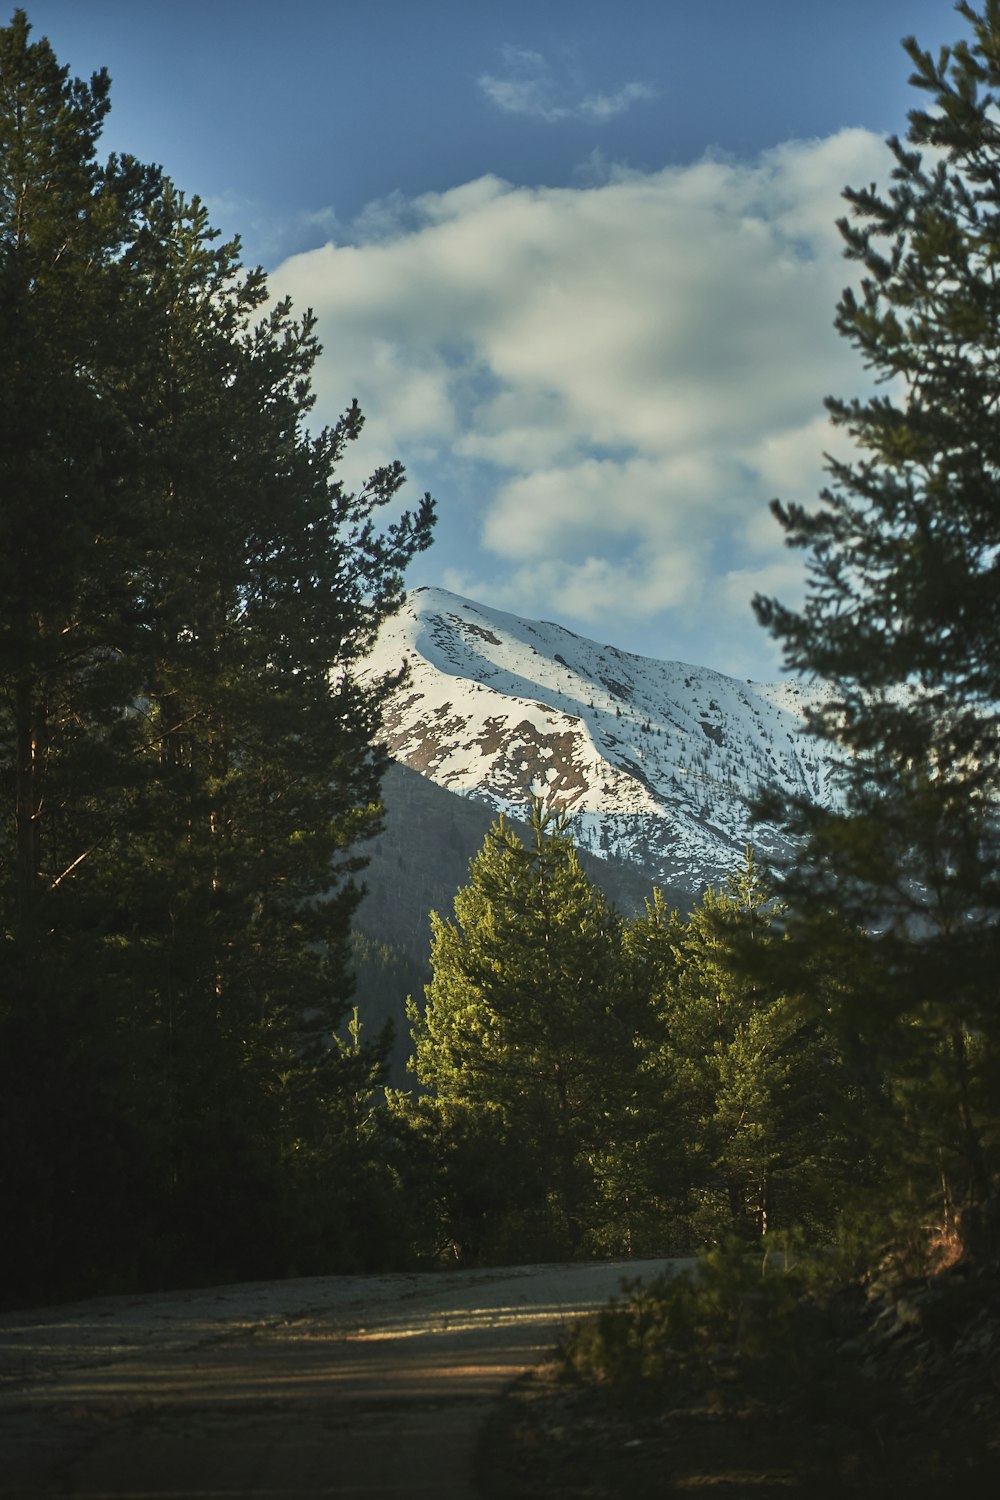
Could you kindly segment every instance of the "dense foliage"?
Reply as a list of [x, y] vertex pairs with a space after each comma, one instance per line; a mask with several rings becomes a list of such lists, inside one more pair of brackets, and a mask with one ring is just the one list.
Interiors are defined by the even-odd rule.
[[381, 1251], [362, 1236], [348, 1209], [380, 1164], [362, 1161], [353, 1101], [379, 1071], [374, 1052], [331, 1045], [350, 1005], [349, 932], [360, 841], [378, 828], [380, 686], [361, 688], [350, 669], [402, 597], [402, 569], [430, 537], [431, 501], [377, 530], [373, 514], [397, 495], [403, 472], [391, 465], [353, 495], [334, 476], [345, 446], [362, 428], [356, 405], [332, 428], [309, 434], [310, 372], [318, 353], [312, 320], [269, 298], [263, 274], [240, 266], [237, 243], [219, 244], [197, 199], [189, 201], [155, 168], [95, 154], [110, 95], [107, 74], [72, 81], [20, 12], [0, 34], [0, 1106], [4, 1284], [14, 1295], [355, 1263]]
[[847, 190], [852, 216], [841, 224], [848, 255], [862, 266], [861, 291], [843, 294], [836, 324], [881, 384], [879, 395], [828, 404], [833, 423], [853, 438], [857, 458], [830, 463], [831, 482], [818, 509], [774, 503], [789, 544], [807, 552], [810, 584], [800, 612], [758, 598], [757, 613], [783, 646], [787, 666], [828, 683], [826, 702], [811, 716], [811, 733], [848, 751], [837, 763], [843, 804], [832, 812], [769, 798], [764, 807], [804, 840], [804, 850], [783, 886], [790, 907], [788, 973], [799, 989], [814, 988], [819, 974], [842, 977], [834, 1008], [838, 1029], [876, 1059], [893, 1099], [883, 1144], [887, 1155], [908, 1161], [906, 1181], [915, 1209], [937, 1182], [947, 1217], [984, 1204], [994, 1189], [1000, 1133], [1000, 1019], [995, 988], [1000, 946], [1000, 873], [996, 810], [1000, 779], [1000, 450], [996, 417], [1000, 374], [1000, 298], [996, 274], [1000, 223], [1000, 4], [989, 0], [981, 10], [958, 5], [972, 35], [936, 58], [906, 42], [927, 107], [912, 111], [906, 143], [890, 141], [894, 167], [890, 190]]
[[563, 816], [547, 814], [536, 804], [527, 848], [501, 818], [470, 868], [470, 882], [456, 897], [454, 923], [432, 917], [432, 977], [424, 1010], [413, 1009], [417, 1077], [433, 1094], [442, 1118], [472, 1111], [492, 1120], [491, 1145], [507, 1158], [523, 1216], [543, 1234], [542, 1243], [574, 1254], [594, 1231], [594, 1201], [615, 1197], [607, 1122], [630, 1093], [639, 1060], [637, 1022], [620, 974], [620, 921], [580, 868]]
[[439, 1238], [463, 1255], [655, 1253], [735, 1233], [750, 1238], [796, 1224], [829, 1234], [847, 1184], [861, 1172], [865, 1148], [844, 1128], [842, 1102], [853, 1092], [840, 1054], [829, 1032], [779, 991], [739, 970], [732, 953], [744, 943], [770, 948], [774, 902], [750, 852], [723, 892], [710, 891], [686, 920], [654, 895], [641, 915], [625, 922], [610, 911], [580, 868], [565, 824], [536, 805], [526, 846], [500, 818], [470, 868], [469, 884], [456, 895], [454, 922], [433, 916], [432, 972], [424, 1008], [411, 1003], [417, 1077], [428, 1093], [400, 1109], [418, 1135], [433, 1140], [440, 1160], [454, 1154], [460, 1137], [471, 1184], [439, 1194]]

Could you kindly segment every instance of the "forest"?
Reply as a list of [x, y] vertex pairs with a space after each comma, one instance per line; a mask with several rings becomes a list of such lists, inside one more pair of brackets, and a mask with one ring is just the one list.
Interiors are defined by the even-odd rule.
[[1000, 863], [996, 811], [1000, 777], [1000, 107], [1000, 3], [960, 7], [970, 38], [936, 58], [907, 43], [924, 108], [914, 109], [889, 190], [847, 188], [842, 236], [860, 278], [837, 307], [837, 330], [857, 353], [876, 394], [828, 402], [857, 457], [833, 461], [817, 507], [776, 500], [776, 524], [809, 565], [805, 603], [754, 602], [791, 672], [825, 683], [828, 695], [807, 724], [819, 747], [836, 746], [840, 799], [830, 811], [761, 791], [756, 815], [784, 826], [800, 851], [790, 868], [765, 871], [750, 846], [726, 885], [681, 914], [653, 890], [641, 914], [623, 919], [580, 867], [565, 813], [536, 803], [525, 840], [497, 820], [448, 912], [429, 914], [430, 982], [410, 999], [412, 1087], [386, 1088], [390, 1038], [367, 1027], [351, 940], [368, 839], [381, 828], [379, 715], [394, 680], [362, 686], [353, 671], [402, 599], [407, 564], [432, 542], [435, 503], [426, 495], [404, 510], [399, 463], [347, 491], [337, 467], [364, 424], [355, 402], [332, 428], [310, 428], [317, 330], [214, 232], [203, 203], [133, 156], [98, 156], [109, 78], [73, 79], [19, 10], [0, 34], [0, 1169], [2, 1298], [14, 1305], [109, 1292], [330, 1272], [692, 1252], [732, 1241], [859, 1245], [862, 1262], [891, 1239], [949, 1258], [996, 1255], [1000, 1230]]

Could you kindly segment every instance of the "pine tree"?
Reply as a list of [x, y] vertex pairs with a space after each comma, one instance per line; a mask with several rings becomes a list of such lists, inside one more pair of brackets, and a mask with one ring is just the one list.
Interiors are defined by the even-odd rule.
[[761, 1235], [778, 1226], [829, 1229], [848, 1175], [857, 1166], [839, 1119], [841, 1098], [852, 1087], [826, 1028], [774, 985], [772, 952], [779, 945], [775, 920], [779, 913], [769, 883], [748, 848], [743, 866], [732, 873], [722, 891], [709, 890], [686, 924], [674, 930], [674, 965], [656, 999], [665, 1031], [665, 1072], [671, 1079], [687, 1149], [693, 1218], [698, 1236], [735, 1232]]
[[[240, 267], [238, 242], [219, 245], [202, 205], [130, 158], [95, 164], [109, 80], [71, 81], [19, 11], [0, 35], [0, 762], [4, 981], [0, 1009], [7, 1137], [4, 1195], [21, 1229], [4, 1250], [48, 1292], [57, 1291], [58, 1256], [72, 1245], [77, 1288], [104, 1273], [127, 1279], [281, 1269], [324, 1221], [326, 1254], [337, 1261], [337, 1150], [365, 1069], [378, 1068], [378, 1048], [347, 1054], [332, 1039], [350, 1008], [349, 929], [364, 838], [377, 829], [383, 753], [375, 747], [385, 683], [362, 688], [351, 670], [401, 596], [404, 566], [431, 538], [431, 499], [379, 530], [375, 514], [399, 493], [401, 467], [380, 469], [357, 495], [342, 489], [335, 467], [363, 425], [355, 404], [333, 428], [309, 433], [310, 375], [319, 351], [312, 317], [269, 302], [263, 273]], [[326, 1205], [306, 1201], [305, 1158], [328, 1185]]]
[[[136, 729], [121, 709], [140, 689], [129, 553], [135, 534], [129, 495], [136, 473], [136, 444], [111, 374], [130, 336], [118, 314], [123, 270], [159, 184], [159, 173], [126, 157], [97, 164], [96, 145], [109, 103], [107, 74], [72, 81], [45, 41], [32, 44], [23, 11], [0, 34], [0, 797], [0, 1095], [3, 1189], [8, 1221], [3, 1247], [15, 1296], [22, 1273], [54, 1294], [61, 1290], [66, 1245], [76, 1246], [76, 1285], [86, 1285], [117, 1230], [127, 1237], [137, 1221], [130, 1188], [144, 1150], [141, 1108], [142, 1049], [107, 989], [119, 957], [102, 930], [108, 885], [94, 855], [134, 781]], [[91, 1212], [88, 1186], [103, 1198], [103, 1222]]]
[[564, 815], [547, 812], [536, 801], [526, 846], [502, 818], [491, 828], [481, 853], [471, 863], [469, 884], [456, 894], [454, 922], [432, 915], [432, 977], [423, 1011], [411, 1005], [417, 1077], [445, 1113], [461, 1109], [492, 1117], [505, 1156], [522, 1185], [525, 1209], [547, 1200], [550, 1248], [579, 1249], [602, 1217], [599, 1157], [613, 1142], [632, 1095], [637, 1059], [629, 1002], [620, 984], [620, 922], [579, 866]]
[[677, 1250], [689, 1242], [688, 1199], [692, 1137], [677, 1057], [671, 1047], [668, 1020], [671, 996], [678, 982], [686, 925], [676, 908], [670, 908], [659, 889], [655, 889], [641, 911], [623, 924], [624, 991], [633, 998], [634, 1039], [639, 1059], [633, 1096], [625, 1120], [619, 1122], [608, 1175], [613, 1174], [620, 1198], [627, 1199], [630, 1252], [656, 1254], [668, 1246]]
[[[45, 41], [31, 45], [25, 13], [17, 11], [10, 27], [0, 30], [0, 486], [0, 581], [4, 626], [0, 641], [0, 677], [4, 686], [3, 737], [11, 843], [4, 863], [21, 938], [46, 927], [47, 917], [37, 907], [87, 851], [95, 826], [82, 818], [96, 754], [115, 757], [113, 721], [116, 702], [130, 689], [128, 653], [136, 638], [124, 546], [132, 530], [125, 487], [134, 470], [134, 442], [108, 376], [114, 344], [126, 337], [115, 323], [123, 266], [160, 175], [127, 157], [96, 164], [96, 144], [109, 103], [107, 73], [96, 73], [89, 85], [68, 79]], [[64, 814], [71, 796], [80, 829]]]
[[806, 964], [825, 950], [831, 972], [845, 960], [845, 930], [864, 954], [846, 959], [851, 972], [869, 974], [855, 1005], [841, 1007], [845, 1025], [879, 1046], [901, 1083], [934, 1073], [937, 1083], [925, 1098], [927, 1173], [932, 1179], [942, 1150], [959, 1199], [983, 1198], [997, 1167], [988, 1147], [1000, 1110], [995, 1068], [1000, 1035], [995, 997], [1000, 902], [995, 809], [1000, 782], [1000, 451], [996, 415], [1000, 384], [1000, 293], [996, 277], [1000, 192], [1000, 3], [989, 0], [980, 8], [959, 4], [971, 35], [935, 58], [910, 39], [905, 44], [928, 106], [911, 112], [906, 143], [892, 139], [892, 186], [846, 191], [853, 217], [840, 223], [848, 255], [864, 270], [860, 291], [843, 293], [836, 324], [888, 392], [865, 399], [829, 401], [831, 420], [855, 439], [857, 459], [829, 462], [831, 481], [813, 512], [798, 504], [773, 505], [789, 543], [809, 554], [809, 588], [799, 612], [766, 598], [755, 601], [759, 618], [783, 644], [786, 665], [827, 683], [826, 702], [811, 716], [811, 732], [848, 752], [836, 772], [843, 804], [829, 813], [771, 798], [763, 810], [783, 816], [806, 844], [783, 888], [793, 911], [790, 931]]
[[[399, 597], [402, 568], [429, 536], [430, 504], [378, 535], [372, 514], [396, 495], [403, 477], [398, 464], [375, 475], [361, 495], [346, 494], [333, 476], [344, 449], [362, 430], [356, 406], [332, 429], [310, 436], [302, 423], [312, 404], [308, 380], [319, 350], [311, 317], [295, 320], [286, 301], [263, 311], [267, 287], [260, 272], [240, 268], [237, 244], [217, 245], [202, 204], [187, 200], [167, 184], [149, 219], [139, 311], [147, 323], [146, 361], [128, 378], [154, 460], [147, 500], [153, 541], [144, 579], [150, 663], [147, 722], [159, 842], [145, 863], [143, 901], [163, 939], [151, 948], [160, 1013], [175, 1020], [163, 1077], [187, 1077], [186, 1137], [195, 1145], [209, 1129], [202, 1115], [205, 1037], [241, 1059], [225, 1121], [213, 1114], [212, 1132], [229, 1131], [238, 1098], [257, 1113], [247, 1121], [247, 1138], [281, 1147], [278, 1176], [310, 1155], [302, 1121], [316, 1122], [316, 1089], [321, 1079], [335, 1114], [341, 1058], [329, 1044], [350, 1003], [349, 920], [357, 900], [358, 844], [377, 824], [382, 754], [375, 749], [381, 688], [361, 689], [350, 671]], [[234, 1175], [220, 1152], [218, 1172], [229, 1181]]]

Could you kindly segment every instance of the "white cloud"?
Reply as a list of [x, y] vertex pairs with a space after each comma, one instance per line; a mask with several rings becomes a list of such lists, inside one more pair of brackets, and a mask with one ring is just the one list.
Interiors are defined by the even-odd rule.
[[478, 78], [479, 86], [488, 99], [503, 111], [548, 123], [576, 120], [592, 123], [604, 123], [624, 113], [636, 103], [656, 98], [656, 91], [648, 84], [637, 81], [628, 82], [611, 94], [583, 92], [574, 80], [561, 80], [543, 56], [532, 50], [507, 46], [502, 50], [506, 71], [503, 76], [485, 73]]
[[656, 458], [588, 459], [527, 474], [501, 484], [484, 522], [484, 542], [497, 555], [513, 559], [528, 558], [558, 550], [563, 561], [586, 552], [601, 540], [623, 538], [641, 545], [655, 556], [679, 545], [687, 534], [683, 507], [716, 507], [732, 480], [723, 463], [706, 454], [685, 453]]
[[851, 273], [834, 226], [844, 183], [870, 182], [885, 170], [886, 152], [877, 137], [856, 129], [821, 141], [788, 143], [749, 163], [717, 158], [652, 173], [616, 172], [592, 186], [520, 189], [490, 177], [394, 206], [379, 235], [295, 256], [271, 276], [274, 290], [316, 310], [325, 351], [316, 379], [319, 412], [328, 420], [356, 394], [368, 416], [363, 467], [401, 455], [420, 489], [431, 487], [443, 503], [439, 540], [426, 565], [496, 605], [579, 623], [622, 645], [635, 638], [634, 622], [647, 621], [644, 650], [723, 667], [769, 648], [751, 622], [748, 602], [758, 576], [801, 576], [766, 508], [772, 495], [811, 502], [822, 482], [822, 453], [832, 445], [822, 397], [863, 389], [861, 362], [831, 328], [836, 299]]

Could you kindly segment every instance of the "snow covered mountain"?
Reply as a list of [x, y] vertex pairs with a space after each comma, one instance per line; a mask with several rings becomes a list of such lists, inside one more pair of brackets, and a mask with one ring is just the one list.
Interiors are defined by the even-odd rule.
[[810, 689], [791, 681], [767, 684], [742, 682], [708, 669], [637, 656], [587, 640], [554, 623], [525, 620], [431, 587], [412, 592], [401, 612], [383, 628], [364, 673], [396, 672], [405, 661], [409, 672], [386, 710], [384, 736], [393, 758], [453, 793], [521, 818], [534, 795], [570, 810], [577, 846], [641, 866], [655, 881], [699, 895], [707, 884], [723, 881], [750, 840], [765, 860], [780, 860], [786, 849], [780, 832], [762, 825], [750, 829], [748, 800], [767, 781], [827, 803], [833, 794], [821, 748], [799, 732]]

